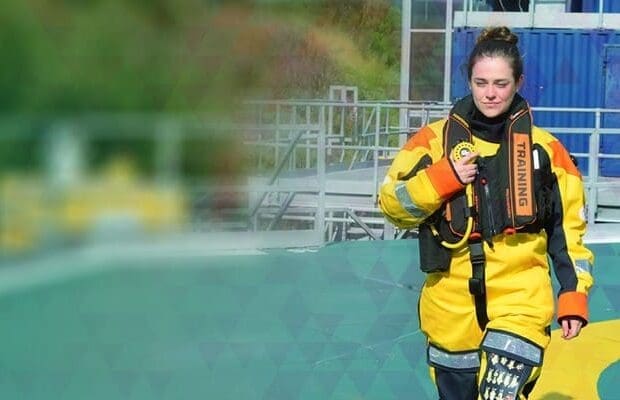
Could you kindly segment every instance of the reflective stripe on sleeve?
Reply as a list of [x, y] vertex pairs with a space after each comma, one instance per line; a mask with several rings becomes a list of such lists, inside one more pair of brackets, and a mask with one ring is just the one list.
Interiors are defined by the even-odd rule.
[[428, 351], [428, 358], [429, 364], [436, 366], [460, 370], [471, 369], [475, 369], [479, 368], [480, 364], [479, 354], [478, 351], [451, 353], [433, 346], [429, 344]]
[[542, 350], [537, 346], [523, 339], [506, 333], [490, 330], [488, 330], [482, 345], [485, 350], [487, 349], [517, 357], [534, 365], [540, 365], [542, 360]]
[[421, 219], [426, 217], [427, 213], [420, 209], [413, 201], [407, 190], [404, 182], [398, 183], [395, 187], [395, 193], [401, 205], [409, 214], [415, 218], [419, 218]]
[[579, 260], [575, 260], [575, 268], [576, 272], [581, 273], [579, 272], [587, 273], [591, 274], [592, 267], [588, 260], [582, 259], [577, 259]]

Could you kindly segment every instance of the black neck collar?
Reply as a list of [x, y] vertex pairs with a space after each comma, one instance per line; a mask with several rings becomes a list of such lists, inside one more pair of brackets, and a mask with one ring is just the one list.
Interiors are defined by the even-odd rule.
[[472, 134], [490, 142], [500, 143], [504, 137], [505, 131], [505, 125], [508, 118], [508, 111], [498, 116], [491, 118], [484, 116], [479, 110], [475, 109], [470, 119]]

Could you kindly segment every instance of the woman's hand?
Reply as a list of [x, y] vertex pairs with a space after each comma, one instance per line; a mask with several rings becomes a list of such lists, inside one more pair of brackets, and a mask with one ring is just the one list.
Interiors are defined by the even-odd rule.
[[474, 163], [475, 159], [480, 155], [476, 152], [472, 152], [457, 160], [451, 160], [454, 170], [457, 175], [459, 180], [464, 184], [468, 184], [474, 181], [478, 171], [478, 166]]
[[578, 318], [566, 318], [561, 320], [562, 330], [562, 336], [565, 340], [569, 340], [578, 336], [583, 325], [583, 321]]

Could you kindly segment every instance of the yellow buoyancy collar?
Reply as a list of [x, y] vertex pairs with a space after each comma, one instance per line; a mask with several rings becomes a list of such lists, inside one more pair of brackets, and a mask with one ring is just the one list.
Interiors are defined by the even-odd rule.
[[[531, 135], [532, 120], [528, 104], [522, 97], [516, 94], [507, 115], [501, 136], [499, 149], [495, 155], [477, 159], [479, 173], [473, 184], [473, 206], [468, 208], [465, 190], [460, 191], [448, 201], [438, 224], [439, 232], [444, 239], [452, 242], [462, 237], [466, 233], [467, 220], [471, 215], [474, 219], [473, 235], [481, 235], [485, 240], [501, 233], [513, 233], [519, 230], [536, 231], [541, 228], [532, 225], [536, 220], [537, 209], [535, 191]], [[444, 154], [449, 155], [454, 147], [462, 141], [472, 142], [471, 118], [476, 109], [471, 96], [467, 96], [455, 104], [451, 111], [443, 132]]]

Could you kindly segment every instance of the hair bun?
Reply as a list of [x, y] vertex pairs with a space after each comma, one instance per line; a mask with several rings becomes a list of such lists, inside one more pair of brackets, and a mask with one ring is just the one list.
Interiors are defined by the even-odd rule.
[[501, 27], [494, 27], [486, 28], [481, 32], [476, 41], [476, 44], [486, 41], [495, 40], [504, 41], [515, 46], [518, 42], [518, 38], [515, 34], [511, 32], [509, 28], [503, 26]]

